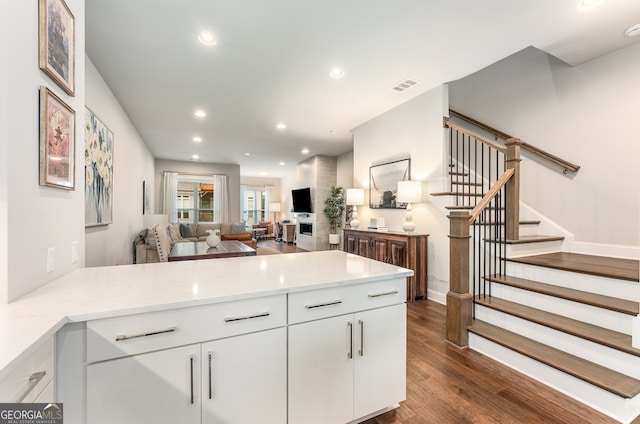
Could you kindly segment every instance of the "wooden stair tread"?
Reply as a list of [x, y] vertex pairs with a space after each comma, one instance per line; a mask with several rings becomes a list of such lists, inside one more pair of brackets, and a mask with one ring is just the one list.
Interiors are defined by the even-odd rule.
[[446, 209], [451, 210], [471, 210], [476, 206], [470, 205], [453, 205], [451, 206], [445, 206]]
[[[519, 225], [536, 225], [540, 224], [540, 221], [535, 221], [531, 220], [533, 221], [519, 221]], [[497, 223], [493, 222], [475, 222], [471, 225], [494, 225]], [[503, 223], [505, 222], [499, 222], [496, 224], [501, 225], [505, 224]]]
[[[541, 242], [560, 241], [564, 240], [564, 237], [560, 236], [535, 235], [534, 235], [529, 236], [522, 236], [517, 240], [505, 240], [505, 243], [511, 245], [517, 245], [524, 244]], [[496, 239], [488, 239], [485, 241], [492, 242], [496, 242]]]
[[561, 252], [553, 253], [514, 258], [507, 259], [513, 262], [533, 265], [574, 272], [624, 280], [638, 282], [640, 273], [640, 261], [635, 260], [580, 254]]
[[471, 182], [459, 181], [452, 181], [451, 184], [459, 185], [463, 185], [477, 187], [482, 187], [483, 185], [483, 183]]
[[630, 354], [640, 357], [640, 349], [632, 348], [632, 337], [628, 335], [552, 313], [541, 310], [499, 298], [487, 296], [485, 297], [476, 296], [475, 302], [486, 307], [500, 311], [562, 332]]
[[478, 320], [474, 320], [473, 324], [469, 327], [469, 331], [533, 359], [571, 375], [624, 398], [631, 399], [640, 393], [640, 381], [625, 375], [577, 357], [519, 335]]
[[597, 294], [539, 282], [511, 276], [503, 276], [493, 275], [484, 278], [487, 280], [517, 288], [568, 300], [634, 316], [640, 314], [640, 303]]
[[454, 176], [469, 176], [469, 173], [461, 172], [449, 172], [449, 175]]

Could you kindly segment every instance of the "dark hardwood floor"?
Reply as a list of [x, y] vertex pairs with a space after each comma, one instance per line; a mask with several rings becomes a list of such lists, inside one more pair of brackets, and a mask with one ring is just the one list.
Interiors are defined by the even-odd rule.
[[[556, 391], [474, 351], [456, 348], [445, 341], [445, 306], [426, 300], [408, 304], [407, 389], [407, 400], [397, 409], [365, 422], [369, 424], [468, 423], [568, 423], [612, 424], [616, 421]], [[632, 423], [640, 424], [640, 417]]]
[[278, 250], [283, 253], [288, 253], [305, 252], [306, 250], [301, 249], [297, 247], [295, 243], [291, 243], [281, 242], [276, 241], [272, 238], [264, 238], [257, 241], [257, 247], [269, 247]]

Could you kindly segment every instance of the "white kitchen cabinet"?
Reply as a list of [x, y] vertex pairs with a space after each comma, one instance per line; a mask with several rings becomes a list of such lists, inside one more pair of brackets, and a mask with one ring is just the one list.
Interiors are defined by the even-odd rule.
[[0, 402], [18, 403], [47, 402], [54, 402], [54, 338], [50, 337], [20, 364], [7, 376], [0, 381]]
[[[305, 322], [289, 326], [289, 424], [318, 424], [347, 423], [396, 404], [406, 398], [406, 305], [401, 303], [375, 309]], [[398, 292], [399, 297], [405, 292]]]
[[133, 356], [87, 365], [87, 423], [92, 424], [138, 424], [142, 423], [169, 424], [181, 423], [188, 424], [200, 424], [201, 399], [199, 394], [200, 380], [200, 345], [192, 345]]
[[201, 368], [202, 394], [202, 424], [227, 423], [246, 423], [279, 424], [286, 423], [287, 382], [286, 355], [286, 328], [280, 328], [214, 341], [202, 345], [203, 364]]

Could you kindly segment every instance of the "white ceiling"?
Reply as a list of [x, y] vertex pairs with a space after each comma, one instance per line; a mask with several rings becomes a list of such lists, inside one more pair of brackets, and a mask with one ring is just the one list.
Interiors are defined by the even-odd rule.
[[[352, 128], [434, 87], [465, 76], [531, 45], [548, 52], [575, 66], [640, 40], [623, 36], [625, 28], [640, 22], [640, 0], [605, 0], [590, 9], [579, 9], [575, 0], [325, 0], [313, 2], [309, 0], [86, 0], [86, 51], [155, 157], [188, 161], [196, 153], [202, 162], [240, 163], [242, 175], [280, 177], [292, 171], [297, 163], [315, 154], [338, 155], [352, 150]], [[389, 88], [408, 76], [421, 82], [403, 93], [392, 92]], [[198, 43], [198, 34], [205, 29], [214, 33], [218, 42], [214, 48]], [[338, 80], [329, 77], [329, 71], [337, 66], [344, 68], [345, 76]], [[192, 115], [196, 109], [204, 109], [209, 116], [201, 120]], [[285, 131], [274, 128], [279, 121], [287, 124]], [[197, 134], [205, 140], [198, 145], [191, 140]]]

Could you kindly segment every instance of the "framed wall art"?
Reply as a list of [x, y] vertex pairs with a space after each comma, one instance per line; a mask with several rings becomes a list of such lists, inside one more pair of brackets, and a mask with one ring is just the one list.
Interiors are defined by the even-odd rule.
[[39, 172], [41, 185], [70, 190], [75, 190], [75, 111], [66, 104], [45, 86], [40, 86], [40, 163]]
[[85, 165], [85, 226], [92, 226], [103, 225], [112, 223], [113, 197], [113, 156], [114, 138], [113, 134], [105, 124], [89, 109], [85, 107], [85, 147], [84, 151]]
[[150, 213], [150, 193], [151, 187], [150, 182], [145, 180], [144, 182], [143, 180], [143, 215], [146, 215]]
[[75, 20], [73, 15], [64, 0], [39, 0], [39, 66], [50, 77], [69, 95], [74, 96], [75, 88]]
[[369, 207], [372, 209], [405, 209], [407, 204], [396, 201], [397, 189], [397, 185], [398, 181], [410, 180], [410, 159], [408, 158], [370, 166], [370, 191], [369, 195], [370, 203]]

